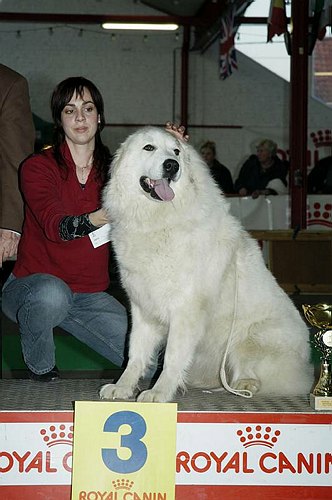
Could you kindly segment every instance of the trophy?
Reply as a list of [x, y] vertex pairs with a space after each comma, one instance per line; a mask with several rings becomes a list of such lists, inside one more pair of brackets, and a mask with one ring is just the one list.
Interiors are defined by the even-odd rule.
[[310, 404], [313, 409], [318, 410], [332, 410], [332, 384], [330, 358], [332, 354], [332, 305], [325, 304], [307, 305], [302, 305], [305, 317], [311, 325], [319, 329], [314, 335], [313, 343], [314, 345], [320, 353], [321, 365], [320, 376], [318, 382], [310, 395]]

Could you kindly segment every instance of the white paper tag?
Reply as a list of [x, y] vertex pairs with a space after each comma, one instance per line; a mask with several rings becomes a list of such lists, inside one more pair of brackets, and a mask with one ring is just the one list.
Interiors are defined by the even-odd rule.
[[105, 225], [90, 233], [89, 236], [91, 241], [94, 248], [96, 248], [110, 241], [110, 231], [111, 227], [110, 224], [105, 224]]

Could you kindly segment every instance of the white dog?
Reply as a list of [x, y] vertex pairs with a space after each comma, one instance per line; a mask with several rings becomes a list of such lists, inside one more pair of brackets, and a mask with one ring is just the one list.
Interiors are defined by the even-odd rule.
[[189, 386], [199, 388], [223, 387], [237, 394], [249, 397], [258, 391], [262, 393], [298, 394], [307, 393], [313, 381], [313, 368], [309, 363], [310, 352], [307, 327], [290, 299], [277, 283], [266, 267], [257, 243], [241, 226], [240, 222], [229, 213], [229, 204], [212, 179], [207, 166], [195, 150], [188, 144], [177, 140], [170, 132], [155, 127], [146, 127], [129, 136], [116, 153], [111, 169], [111, 178], [104, 192], [104, 205], [112, 222], [112, 240], [116, 253], [123, 285], [130, 299], [132, 318], [128, 366], [117, 383], [104, 385], [99, 393], [102, 399], [128, 399], [137, 395], [139, 380], [146, 375], [161, 347], [165, 347], [163, 370], [153, 387], [139, 394], [138, 401], [166, 402], [172, 400], [178, 388]]

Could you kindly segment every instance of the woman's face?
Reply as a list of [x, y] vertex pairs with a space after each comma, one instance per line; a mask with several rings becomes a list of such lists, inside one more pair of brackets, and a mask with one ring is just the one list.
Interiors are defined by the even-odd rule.
[[77, 145], [83, 145], [94, 144], [95, 136], [98, 126], [98, 112], [88, 89], [84, 88], [84, 91], [82, 97], [74, 92], [70, 100], [61, 112], [61, 121], [67, 142]]
[[212, 149], [211, 149], [207, 147], [206, 148], [202, 148], [201, 153], [202, 156], [205, 161], [208, 165], [212, 165], [213, 163], [214, 157], [215, 159]]
[[257, 156], [261, 164], [262, 162], [263, 164], [271, 160], [271, 154], [269, 150], [263, 145], [258, 147], [257, 148]]

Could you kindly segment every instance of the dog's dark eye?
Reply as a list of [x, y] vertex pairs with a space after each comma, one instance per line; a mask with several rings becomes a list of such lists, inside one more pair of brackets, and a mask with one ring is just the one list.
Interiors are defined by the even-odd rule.
[[143, 149], [148, 151], [152, 151], [156, 148], [152, 145], [150, 144], [146, 144], [148, 145], [145, 145]]
[[174, 152], [177, 157], [180, 153], [180, 150], [179, 149], [175, 149]]

